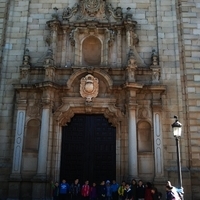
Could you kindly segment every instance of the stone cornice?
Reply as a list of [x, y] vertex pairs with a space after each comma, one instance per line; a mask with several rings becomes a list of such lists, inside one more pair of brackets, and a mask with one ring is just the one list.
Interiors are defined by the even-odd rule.
[[16, 89], [17, 91], [26, 90], [24, 91], [29, 90], [36, 90], [45, 88], [58, 89], [62, 89], [66, 90], [67, 88], [66, 86], [60, 85], [53, 82], [39, 82], [41, 83], [27, 84], [13, 84], [15, 90]]
[[139, 89], [143, 88], [143, 85], [135, 82], [128, 82], [124, 84], [124, 88], [131, 89]]

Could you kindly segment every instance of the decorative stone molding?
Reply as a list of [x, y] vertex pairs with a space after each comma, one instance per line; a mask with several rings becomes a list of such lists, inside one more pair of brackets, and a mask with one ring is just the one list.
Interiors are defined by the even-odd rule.
[[99, 86], [98, 79], [94, 77], [90, 74], [87, 75], [81, 79], [80, 88], [80, 93], [83, 98], [87, 98], [86, 99], [87, 102], [91, 102], [93, 97], [94, 98], [97, 97], [99, 89]]
[[80, 68], [76, 69], [74, 68], [75, 71], [74, 72], [70, 77], [67, 82], [67, 87], [69, 90], [72, 86], [77, 77], [81, 76], [83, 73], [83, 75], [87, 73], [94, 74], [92, 75], [97, 74], [99, 77], [100, 75], [102, 79], [106, 81], [105, 82], [110, 90], [111, 88], [112, 90], [113, 85], [113, 81], [109, 74], [104, 70], [102, 70], [98, 68]]
[[[86, 113], [85, 107], [85, 103], [84, 99], [72, 97], [73, 98], [68, 97], [64, 97], [63, 99], [62, 97], [62, 105], [56, 110], [54, 114], [54, 118], [56, 121], [56, 123], [58, 123], [62, 126], [66, 125], [66, 123], [70, 122], [72, 117], [77, 113]], [[117, 99], [107, 98], [96, 98], [93, 102], [92, 106], [90, 108], [90, 112], [99, 114], [103, 113], [105, 117], [108, 118], [109, 123], [112, 123], [116, 127], [118, 123], [124, 119], [124, 115], [116, 106], [115, 108], [116, 100]]]

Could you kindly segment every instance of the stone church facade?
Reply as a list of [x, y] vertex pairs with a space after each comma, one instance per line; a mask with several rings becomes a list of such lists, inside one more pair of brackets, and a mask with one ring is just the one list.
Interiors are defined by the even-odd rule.
[[[152, 182], [164, 193], [166, 181], [170, 180], [176, 186], [178, 181], [175, 139], [172, 133], [171, 125], [174, 121], [173, 116], [177, 115], [183, 126], [183, 131], [180, 143], [181, 147], [181, 159], [183, 178], [183, 184], [186, 200], [199, 200], [200, 181], [200, 89], [199, 44], [200, 26], [199, 19], [200, 3], [196, 0], [192, 1], [174, 0], [120, 0], [22, 0], [0, 0], [0, 122], [0, 199], [50, 199], [50, 180], [61, 181], [66, 164], [75, 162], [72, 157], [80, 155], [79, 148], [88, 142], [87, 146], [94, 143], [96, 147], [93, 156], [99, 155], [99, 161], [111, 166], [110, 171], [114, 170], [114, 175], [107, 178], [115, 178], [118, 182], [134, 178]], [[83, 136], [81, 127], [87, 123], [82, 121], [86, 115], [93, 120], [97, 115], [104, 119], [101, 123], [90, 123], [84, 132], [89, 132], [92, 124], [96, 125], [91, 132], [92, 141], [85, 140], [72, 146], [71, 142], [64, 144], [64, 136], [73, 130], [71, 141], [76, 142], [78, 135]], [[106, 142], [112, 128], [114, 137], [112, 144]], [[71, 147], [66, 150], [71, 155], [74, 149], [78, 154], [64, 157], [65, 153], [64, 146]], [[115, 149], [108, 159], [100, 154], [112, 152], [110, 146]], [[73, 127], [68, 129], [64, 134], [65, 127]], [[95, 171], [95, 166], [88, 175]], [[73, 124], [77, 116], [78, 122]], [[102, 165], [99, 173], [104, 170]], [[82, 170], [82, 164], [77, 170]], [[89, 161], [83, 159], [83, 163]], [[94, 131], [96, 135], [92, 137]]]

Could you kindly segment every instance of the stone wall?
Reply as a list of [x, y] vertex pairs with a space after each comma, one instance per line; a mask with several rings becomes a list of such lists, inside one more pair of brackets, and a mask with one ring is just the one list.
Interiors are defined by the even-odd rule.
[[200, 89], [200, 79], [199, 72], [200, 74], [199, 59], [200, 55], [199, 50], [200, 40], [199, 42], [200, 37], [199, 22], [200, 18], [199, 14], [200, 10], [200, 4], [198, 0], [191, 1], [187, 2], [181, 0], [178, 2], [180, 21], [180, 35], [179, 40], [181, 64], [181, 78], [182, 84], [184, 89], [182, 90], [184, 103], [185, 107], [184, 111], [185, 113], [185, 118], [184, 123], [186, 124], [184, 132], [187, 136], [188, 140], [188, 152], [189, 156], [188, 165], [190, 169], [191, 173], [191, 180], [193, 199], [200, 199], [199, 190], [199, 182], [200, 178], [199, 174], [200, 166], [200, 145], [199, 147], [200, 139], [200, 124], [199, 126], [200, 118], [200, 97], [199, 93]]
[[[200, 26], [199, 19], [200, 3], [196, 0], [192, 1], [176, 0], [120, 0], [110, 0], [106, 2], [112, 3], [113, 7], [121, 6], [124, 13], [127, 7], [131, 7], [133, 14], [133, 19], [137, 21], [136, 32], [139, 37], [139, 43], [136, 48], [140, 56], [147, 66], [151, 64], [151, 58], [152, 50], [155, 49], [159, 56], [159, 64], [161, 68], [161, 80], [162, 84], [167, 86], [166, 92], [162, 94], [162, 103], [163, 101], [162, 114], [163, 148], [164, 156], [165, 178], [171, 178], [176, 183], [176, 153], [175, 141], [172, 135], [171, 125], [173, 122], [173, 116], [178, 115], [180, 120], [184, 126], [183, 136], [181, 140], [181, 146], [182, 166], [184, 169], [183, 179], [183, 184], [189, 200], [191, 192], [191, 185], [193, 185], [192, 190], [194, 200], [200, 198], [198, 192], [199, 191], [200, 149], [199, 143], [200, 139], [199, 132], [200, 134], [200, 88], [199, 84], [200, 78], [200, 69], [199, 64]], [[18, 0], [12, 1], [0, 0], [0, 102], [0, 168], [0, 198], [6, 197], [8, 192], [8, 181], [12, 168], [13, 148], [16, 123], [15, 102], [15, 92], [12, 84], [19, 83], [20, 73], [19, 67], [22, 63], [24, 53], [26, 48], [30, 50], [31, 64], [34, 68], [43, 59], [46, 54], [48, 47], [45, 41], [49, 33], [46, 23], [54, 12], [53, 8], [57, 7], [60, 18], [64, 8], [68, 6], [72, 7], [79, 0]]]

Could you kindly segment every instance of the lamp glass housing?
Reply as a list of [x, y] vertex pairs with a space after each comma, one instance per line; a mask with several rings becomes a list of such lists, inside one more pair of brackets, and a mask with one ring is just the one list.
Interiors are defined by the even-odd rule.
[[181, 137], [182, 129], [182, 127], [181, 126], [177, 127], [173, 126], [175, 127], [172, 126], [172, 129], [174, 137]]

